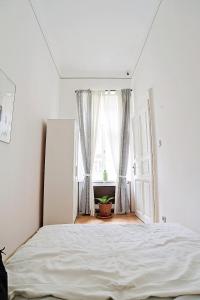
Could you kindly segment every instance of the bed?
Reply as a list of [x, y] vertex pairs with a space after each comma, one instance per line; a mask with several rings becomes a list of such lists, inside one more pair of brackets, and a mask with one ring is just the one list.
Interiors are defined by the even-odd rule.
[[9, 299], [22, 300], [32, 299], [53, 300], [57, 299], [72, 300], [104, 300], [108, 299], [121, 300], [155, 299], [159, 298], [166, 299], [189, 300], [200, 299], [200, 235], [178, 224], [126, 225], [80, 225], [52, 225], [43, 227], [9, 259], [6, 265], [9, 281]]

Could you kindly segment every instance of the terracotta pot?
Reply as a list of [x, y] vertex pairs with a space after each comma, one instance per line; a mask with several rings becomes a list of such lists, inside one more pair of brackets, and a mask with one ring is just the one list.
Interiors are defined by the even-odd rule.
[[107, 217], [111, 215], [112, 203], [103, 204], [99, 203], [99, 211], [100, 217]]

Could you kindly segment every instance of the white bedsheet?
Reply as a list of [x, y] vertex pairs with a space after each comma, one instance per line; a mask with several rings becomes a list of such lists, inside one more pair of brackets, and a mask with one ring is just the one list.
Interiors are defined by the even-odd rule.
[[[147, 299], [150, 300], [199, 300], [200, 298], [200, 296], [191, 295], [189, 296], [184, 296], [173, 298], [169, 297], [171, 298], [166, 297], [168, 298], [162, 298], [152, 297]], [[32, 298], [31, 300], [60, 300], [59, 298], [49, 297], [44, 297], [40, 298], [34, 298], [34, 299]], [[18, 298], [18, 296], [13, 299], [15, 300], [29, 300], [28, 298], [21, 297], [19, 296]]]
[[13, 256], [8, 262], [6, 266], [9, 278], [9, 294], [11, 299], [18, 295], [31, 298], [50, 296], [68, 300], [103, 300], [107, 299], [124, 300], [146, 299], [151, 296], [164, 297], [175, 297], [181, 295], [200, 295], [200, 237], [195, 233], [179, 225], [167, 224], [156, 224], [152, 225], [56, 225], [44, 227]]

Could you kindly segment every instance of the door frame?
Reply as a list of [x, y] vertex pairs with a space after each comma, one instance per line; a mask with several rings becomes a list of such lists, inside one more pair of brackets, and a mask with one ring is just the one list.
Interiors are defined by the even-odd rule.
[[157, 169], [158, 171], [157, 164], [157, 156], [156, 137], [156, 129], [155, 118], [154, 105], [153, 88], [149, 88], [147, 92], [147, 97], [148, 101], [150, 128], [151, 139], [152, 157], [152, 169], [153, 181], [152, 185], [153, 191], [153, 200], [154, 218], [154, 222], [159, 222], [159, 206], [158, 187], [158, 174]]

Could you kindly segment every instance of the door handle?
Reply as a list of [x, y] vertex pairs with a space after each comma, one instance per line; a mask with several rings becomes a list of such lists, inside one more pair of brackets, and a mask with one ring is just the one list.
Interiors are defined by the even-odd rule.
[[134, 171], [134, 175], [136, 175], [136, 164], [134, 162], [134, 165], [132, 167]]

